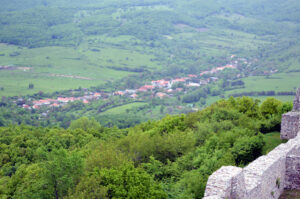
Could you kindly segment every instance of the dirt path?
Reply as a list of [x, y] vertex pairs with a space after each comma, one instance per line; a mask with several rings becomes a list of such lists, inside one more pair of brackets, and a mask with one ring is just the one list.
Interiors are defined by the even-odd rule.
[[69, 75], [57, 74], [51, 74], [49, 75], [53, 77], [57, 77], [72, 78], [76, 79], [89, 80], [94, 80], [91, 78], [80, 76]]

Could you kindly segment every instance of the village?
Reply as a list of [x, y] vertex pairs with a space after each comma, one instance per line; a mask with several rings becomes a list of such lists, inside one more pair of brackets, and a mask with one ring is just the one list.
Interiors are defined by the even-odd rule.
[[[117, 96], [124, 98], [131, 99], [135, 101], [146, 101], [155, 98], [161, 99], [165, 98], [172, 97], [180, 93], [187, 94], [198, 87], [203, 87], [207, 85], [212, 84], [218, 81], [220, 77], [219, 75], [221, 71], [235, 69], [239, 71], [236, 77], [241, 78], [242, 77], [241, 66], [244, 65], [249, 66], [253, 63], [245, 58], [239, 58], [235, 55], [230, 55], [228, 63], [222, 66], [215, 67], [209, 70], [202, 71], [197, 74], [187, 74], [189, 75], [173, 78], [166, 78], [158, 80], [154, 80], [150, 81], [144, 85], [136, 89], [129, 89], [119, 90], [111, 92], [92, 92], [85, 88], [83, 93], [79, 96], [71, 95], [67, 97], [58, 96], [58, 97], [54, 99], [50, 98], [35, 100], [30, 99], [23, 103], [19, 103], [16, 101], [13, 102], [20, 106], [21, 106], [25, 109], [31, 110], [48, 109], [63, 107], [72, 102], [81, 102], [84, 104], [88, 104], [94, 101], [99, 100], [108, 100], [110, 97]], [[278, 71], [266, 71], [269, 73], [274, 73]], [[6, 67], [3, 68], [7, 69]]]
[[[207, 85], [214, 82], [218, 81], [218, 77], [212, 75], [226, 69], [236, 69], [238, 65], [234, 64], [227, 64], [227, 65], [214, 68], [210, 70], [203, 71], [199, 74], [190, 74], [185, 77], [180, 77], [172, 79], [168, 79], [154, 80], [144, 85], [137, 89], [128, 89], [116, 91], [111, 93], [99, 92], [90, 92], [86, 91], [83, 96], [77, 97], [59, 97], [55, 99], [49, 99], [51, 98], [29, 101], [21, 105], [23, 108], [31, 110], [32, 109], [38, 110], [42, 107], [47, 107], [51, 108], [62, 107], [66, 105], [71, 102], [80, 101], [85, 104], [87, 104], [93, 101], [101, 99], [106, 99], [112, 96], [120, 96], [129, 98], [134, 99], [139, 99], [147, 97], [156, 97], [161, 99], [167, 97], [171, 97], [175, 93], [183, 92], [184, 88], [182, 87], [188, 88], [199, 87]], [[148, 95], [145, 94], [148, 93]]]

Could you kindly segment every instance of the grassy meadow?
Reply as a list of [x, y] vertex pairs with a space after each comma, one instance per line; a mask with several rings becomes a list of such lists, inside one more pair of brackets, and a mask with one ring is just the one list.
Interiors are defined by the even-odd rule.
[[[228, 96], [236, 93], [263, 91], [274, 91], [278, 92], [285, 91], [296, 91], [300, 84], [300, 72], [287, 72], [285, 73], [277, 73], [267, 77], [268, 76], [252, 76], [244, 78], [243, 79], [245, 86], [244, 88], [231, 90], [226, 92], [226, 96]], [[281, 99], [284, 101], [288, 101], [292, 100], [295, 96], [275, 96], [276, 98]], [[263, 97], [259, 96], [261, 97], [256, 97], [262, 99], [267, 97]]]
[[[117, 48], [112, 46], [107, 47], [96, 48], [83, 44], [76, 48], [70, 47], [62, 47], [52, 46], [54, 47], [29, 48], [3, 44], [0, 45], [0, 65], [5, 65], [19, 67], [21, 69], [7, 70], [0, 70], [0, 87], [5, 88], [0, 92], [0, 96], [11, 96], [31, 94], [41, 91], [46, 92], [52, 92], [61, 90], [74, 89], [80, 87], [86, 88], [99, 85], [109, 81], [116, 80], [136, 73], [112, 68], [112, 66], [134, 68], [144, 67], [150, 70], [159, 68], [159, 65], [152, 61], [153, 56], [144, 54], [130, 50]], [[27, 89], [30, 83], [34, 84], [34, 89]], [[25, 71], [22, 67], [29, 67]]]
[[[31, 67], [25, 71], [21, 69], [10, 71], [0, 70], [0, 96], [7, 96], [24, 95], [39, 92], [51, 92], [61, 90], [95, 86], [142, 72], [154, 72], [167, 77], [195, 73], [228, 63], [229, 58], [232, 54], [251, 60], [257, 59], [256, 65], [252, 65], [249, 71], [268, 71], [278, 68], [280, 73], [268, 77], [256, 76], [244, 78], [245, 88], [226, 92], [225, 97], [234, 93], [268, 90], [285, 91], [293, 91], [299, 84], [299, 62], [298, 17], [295, 2], [285, 4], [281, 2], [273, 5], [266, 1], [244, 2], [241, 7], [234, 1], [219, 1], [212, 4], [208, 2], [193, 0], [186, 2], [180, 0], [168, 1], [151, 0], [141, 3], [133, 1], [101, 1], [77, 2], [72, 6], [66, 1], [54, 1], [45, 6], [43, 1], [37, 0], [37, 4], [13, 4], [9, 1], [3, 6], [0, 15], [0, 45], [0, 65], [11, 65], [19, 67]], [[207, 104], [213, 103], [218, 97], [207, 98]], [[34, 89], [28, 89], [28, 84], [34, 84]], [[260, 12], [262, 8], [266, 8], [265, 12]], [[290, 16], [283, 20], [281, 16]], [[254, 10], [253, 4], [257, 6]]]
[[110, 109], [106, 111], [101, 113], [100, 115], [110, 115], [121, 114], [125, 114], [126, 112], [127, 111], [131, 109], [141, 107], [147, 104], [148, 103], [140, 102], [136, 102], [132, 103], [120, 106], [113, 108]]

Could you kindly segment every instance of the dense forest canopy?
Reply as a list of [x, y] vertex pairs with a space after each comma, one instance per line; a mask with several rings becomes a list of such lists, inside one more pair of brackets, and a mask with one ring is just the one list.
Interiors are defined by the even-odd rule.
[[[297, 11], [299, 4], [298, 0], [292, 0], [284, 1], [280, 0], [272, 1], [269, 0], [259, 1], [233, 0], [229, 1], [220, 0], [212, 2], [204, 1], [184, 1], [180, 0], [174, 1], [156, 1], [152, 0], [146, 1], [98, 1], [94, 0], [86, 1], [66, 1], [27, 0], [22, 2], [16, 1], [4, 1], [1, 7], [1, 41], [14, 44], [19, 44], [30, 47], [50, 45], [48, 44], [63, 45], [68, 44], [77, 45], [82, 38], [88, 35], [93, 35], [106, 34], [118, 36], [119, 35], [132, 35], [140, 39], [156, 40], [164, 35], [173, 33], [175, 30], [173, 24], [185, 24], [195, 28], [201, 28], [219, 26], [250, 32], [260, 35], [269, 35], [286, 34], [292, 30], [299, 31], [299, 27], [294, 24], [299, 22], [298, 12]], [[236, 19], [226, 18], [226, 15], [233, 17], [236, 15]], [[286, 26], [282, 29], [278, 26]], [[233, 23], [237, 20], [240, 23]], [[144, 7], [147, 9], [140, 9]]]
[[103, 127], [93, 119], [83, 118], [73, 121], [68, 129], [32, 127], [23, 125], [19, 126], [0, 127], [0, 198], [6, 198], [96, 198], [202, 198], [208, 176], [223, 165], [231, 165], [244, 166], [258, 157], [272, 149], [275, 146], [266, 144], [265, 134], [280, 129], [281, 114], [292, 109], [292, 103], [283, 103], [273, 98], [269, 98], [261, 104], [256, 100], [246, 97], [222, 100], [201, 111], [185, 115], [167, 116], [161, 120], [143, 123], [134, 127], [126, 129], [108, 128]]

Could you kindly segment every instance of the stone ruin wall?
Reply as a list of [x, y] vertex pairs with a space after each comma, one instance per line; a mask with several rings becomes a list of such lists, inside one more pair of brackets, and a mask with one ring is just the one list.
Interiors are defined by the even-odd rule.
[[294, 103], [293, 110], [282, 117], [281, 138], [284, 139], [291, 139], [286, 143], [280, 145], [266, 155], [260, 157], [244, 168], [240, 168], [232, 166], [223, 166], [209, 177], [206, 187], [204, 199], [275, 199], [279, 197], [285, 189], [300, 189], [300, 133], [298, 134], [300, 130], [300, 88], [299, 86]]
[[293, 105], [293, 109], [291, 112], [287, 113], [282, 116], [281, 129], [281, 139], [291, 139], [295, 137], [300, 130], [300, 86], [297, 91], [295, 99]]
[[277, 147], [267, 155], [260, 157], [243, 169], [241, 168], [230, 166], [226, 166], [222, 167], [210, 176], [206, 187], [205, 198], [206, 199], [270, 199], [279, 198], [284, 189], [300, 189], [300, 134], [295, 138], [290, 140], [286, 143], [282, 144]]

